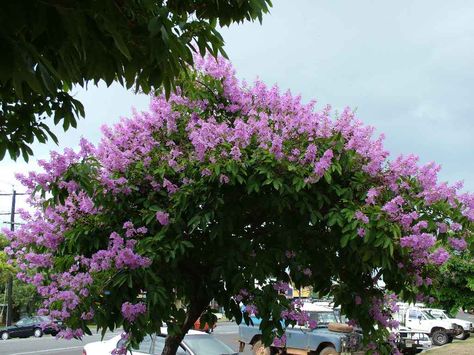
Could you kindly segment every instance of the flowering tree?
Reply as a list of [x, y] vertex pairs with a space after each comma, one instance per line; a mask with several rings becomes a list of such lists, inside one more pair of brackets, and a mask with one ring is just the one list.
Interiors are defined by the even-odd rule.
[[[297, 287], [312, 286], [315, 292], [332, 294], [345, 313], [364, 329], [364, 338], [372, 350], [388, 351], [381, 342], [397, 323], [389, 318], [397, 299], [412, 301], [429, 293], [430, 275], [449, 258], [451, 250], [464, 250], [472, 238], [474, 214], [474, 195], [458, 193], [459, 187], [437, 182], [438, 165], [418, 166], [415, 156], [399, 157], [390, 162], [382, 144], [383, 137], [372, 139], [373, 128], [362, 125], [348, 108], [332, 120], [330, 106], [316, 112], [314, 102], [305, 104], [288, 92], [281, 95], [277, 87], [268, 88], [259, 80], [252, 86], [238, 82], [228, 61], [198, 58], [195, 72], [180, 81], [180, 90], [168, 100], [163, 96], [152, 98], [149, 112], [136, 113], [111, 128], [103, 128], [104, 137], [97, 148], [82, 139], [80, 152], [52, 153], [50, 162], [40, 161], [45, 172], [19, 177], [32, 193], [31, 203], [38, 208], [34, 214], [22, 213], [27, 223], [13, 234], [5, 230], [12, 243], [7, 251], [21, 268], [20, 278], [35, 285], [45, 302], [42, 312], [63, 320], [69, 327], [60, 334], [68, 338], [90, 332], [85, 322], [93, 318], [102, 332], [121, 326], [129, 333], [132, 346], [145, 335], [157, 332], [165, 321], [169, 331], [163, 354], [173, 354], [184, 335], [201, 314], [204, 321], [214, 321], [208, 305], [213, 298], [226, 309], [226, 314], [248, 322], [250, 313], [258, 314], [266, 344], [283, 333], [281, 318], [288, 324], [306, 323], [306, 315], [282, 295], [291, 280]], [[242, 313], [240, 301], [246, 306]]]

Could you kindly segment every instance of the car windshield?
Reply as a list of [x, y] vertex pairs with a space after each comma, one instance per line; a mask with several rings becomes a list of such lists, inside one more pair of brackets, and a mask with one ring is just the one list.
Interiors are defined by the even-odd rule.
[[436, 319], [435, 317], [428, 312], [424, 311], [422, 312], [424, 316], [428, 319]]
[[185, 336], [184, 341], [185, 345], [189, 347], [196, 355], [209, 355], [238, 354], [228, 346], [220, 341], [209, 335], [204, 334], [202, 335], [189, 335]]
[[336, 323], [338, 322], [334, 312], [328, 312], [309, 312], [310, 316], [310, 319], [315, 321], [320, 325], [324, 325], [330, 323]]
[[37, 315], [36, 320], [42, 323], [48, 324], [53, 323], [53, 322], [52, 318], [50, 318], [46, 316], [38, 316]]

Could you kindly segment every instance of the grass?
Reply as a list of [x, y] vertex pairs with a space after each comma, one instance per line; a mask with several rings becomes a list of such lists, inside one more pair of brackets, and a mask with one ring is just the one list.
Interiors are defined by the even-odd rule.
[[430, 350], [426, 352], [429, 355], [470, 355], [474, 354], [474, 337], [472, 336], [466, 340], [454, 340], [453, 343], [440, 347], [434, 347]]

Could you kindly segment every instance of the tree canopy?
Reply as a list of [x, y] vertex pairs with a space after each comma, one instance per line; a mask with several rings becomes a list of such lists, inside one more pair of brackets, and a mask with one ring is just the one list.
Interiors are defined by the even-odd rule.
[[[12, 314], [15, 315], [23, 311], [29, 314], [34, 313], [41, 304], [41, 299], [37, 294], [34, 286], [27, 284], [19, 280], [15, 279], [13, 281], [13, 310]], [[3, 249], [10, 244], [4, 235], [0, 234], [0, 293], [2, 301], [6, 297], [5, 293], [7, 288], [7, 284], [9, 276], [14, 276], [19, 270], [13, 265], [8, 262], [8, 257]], [[3, 315], [7, 315], [5, 311]]]
[[455, 316], [461, 309], [472, 312], [474, 309], [474, 260], [471, 253], [464, 253], [460, 255], [453, 255], [443, 267], [439, 271], [434, 280], [434, 286], [433, 295], [436, 301], [436, 305], [447, 310], [450, 314]]
[[459, 192], [460, 185], [451, 186], [437, 181], [438, 165], [431, 163], [419, 167], [416, 156], [398, 157], [390, 161], [380, 138], [372, 138], [373, 128], [364, 126], [348, 107], [336, 115], [329, 105], [317, 111], [314, 102], [303, 104], [300, 97], [280, 92], [277, 86], [270, 88], [257, 80], [252, 86], [239, 82], [229, 61], [195, 58], [195, 70], [180, 78], [177, 92], [167, 99], [163, 93], [151, 99], [149, 112], [138, 112], [104, 131], [103, 139], [97, 147], [83, 139], [79, 152], [52, 153], [51, 160], [39, 162], [45, 171], [18, 177], [32, 193], [36, 213], [23, 212], [24, 225], [14, 233], [5, 231], [12, 243], [7, 249], [24, 271], [17, 276], [35, 285], [44, 302], [42, 312], [64, 321], [68, 328], [59, 335], [77, 338], [88, 332], [87, 321], [93, 317], [99, 329], [124, 327], [133, 346], [147, 333], [159, 332], [163, 321], [168, 325], [169, 334], [163, 354], [172, 354], [199, 315], [212, 322], [211, 299], [223, 306], [228, 317], [248, 322], [250, 313], [262, 318], [260, 326], [266, 343], [283, 334], [282, 324], [307, 324], [305, 313], [283, 295], [290, 282], [297, 287], [312, 286], [314, 292], [333, 295], [345, 314], [363, 328], [365, 344], [381, 352], [391, 351], [384, 343], [390, 330], [398, 325], [391, 317], [397, 298], [404, 301], [427, 300], [433, 275], [454, 250], [462, 254], [471, 243], [474, 215], [474, 195]]
[[9, 245], [8, 241], [5, 237], [4, 235], [0, 234], [0, 284], [6, 284], [7, 280], [10, 275], [14, 275], [15, 271], [15, 268], [7, 262], [9, 260], [8, 259], [7, 255], [3, 251], [4, 247], [8, 246]]
[[26, 161], [33, 153], [29, 145], [36, 140], [43, 143], [50, 138], [57, 142], [57, 137], [51, 132], [47, 118], [51, 116], [55, 124], [62, 123], [64, 130], [77, 125], [77, 120], [85, 115], [83, 104], [73, 97], [71, 90], [75, 85], [85, 87], [90, 82], [96, 84], [102, 80], [108, 85], [117, 82], [126, 87], [147, 93], [162, 84], [168, 94], [174, 86], [174, 80], [179, 73], [193, 63], [193, 52], [223, 54], [223, 39], [215, 26], [227, 26], [234, 22], [261, 19], [271, 5], [270, 0], [239, 0], [235, 1], [209, 0], [178, 0], [164, 1], [136, 0], [132, 1], [110, 0], [93, 1], [49, 0], [37, 1], [20, 0], [2, 2], [0, 9], [0, 96], [0, 161], [7, 151], [13, 160], [22, 155]]

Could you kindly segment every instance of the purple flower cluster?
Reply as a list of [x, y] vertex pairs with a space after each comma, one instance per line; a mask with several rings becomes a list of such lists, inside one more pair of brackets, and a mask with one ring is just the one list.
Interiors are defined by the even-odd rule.
[[159, 212], [156, 212], [156, 218], [161, 225], [167, 225], [169, 222], [169, 214], [165, 212], [161, 211], [157, 211]]
[[467, 247], [467, 243], [464, 238], [450, 238], [452, 237], [448, 238], [450, 245], [456, 250], [461, 251], [466, 249]]
[[121, 308], [121, 312], [125, 319], [126, 319], [131, 323], [133, 323], [137, 318], [139, 316], [145, 313], [146, 313], [147, 308], [145, 304], [146, 303], [141, 302], [134, 304], [133, 304], [129, 302], [124, 302], [126, 303], [123, 303]]
[[289, 320], [294, 322], [300, 326], [306, 326], [311, 329], [315, 329], [317, 326], [317, 322], [310, 318], [310, 314], [302, 309], [303, 303], [301, 300], [293, 300], [290, 305], [290, 308], [282, 311], [280, 317], [285, 320]]
[[397, 303], [397, 298], [395, 294], [387, 294], [381, 298], [373, 297], [372, 300], [371, 306], [369, 310], [370, 315], [383, 327], [393, 329], [399, 327], [399, 321], [392, 319], [392, 314], [399, 310]]
[[286, 346], [286, 341], [287, 339], [285, 334], [281, 335], [283, 336], [278, 337], [278, 336], [274, 338], [273, 342], [273, 346], [282, 348]]
[[286, 293], [291, 289], [289, 284], [286, 282], [281, 281], [277, 281], [273, 286], [273, 287], [277, 292], [285, 294]]

